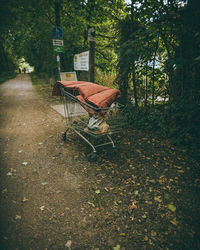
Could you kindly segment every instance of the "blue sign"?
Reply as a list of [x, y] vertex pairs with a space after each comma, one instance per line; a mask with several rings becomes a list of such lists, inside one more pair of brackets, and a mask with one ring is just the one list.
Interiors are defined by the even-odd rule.
[[52, 34], [53, 38], [57, 39], [61, 39], [63, 36], [63, 32], [61, 28], [57, 26], [52, 29]]

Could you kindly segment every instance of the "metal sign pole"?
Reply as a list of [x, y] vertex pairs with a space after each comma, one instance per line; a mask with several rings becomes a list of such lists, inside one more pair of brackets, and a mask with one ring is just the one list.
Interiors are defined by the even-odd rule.
[[[57, 0], [53, 3], [55, 3], [55, 23], [56, 27], [53, 29], [52, 34], [53, 32], [53, 37], [57, 39], [61, 39], [63, 35], [62, 33], [62, 29], [60, 27], [60, 13], [61, 5], [61, 1]], [[60, 81], [60, 55], [58, 51], [56, 52], [58, 53], [56, 57], [57, 61], [58, 74], [58, 78]]]
[[57, 61], [58, 75], [58, 80], [61, 80], [60, 75], [60, 55], [58, 53], [57, 57]]

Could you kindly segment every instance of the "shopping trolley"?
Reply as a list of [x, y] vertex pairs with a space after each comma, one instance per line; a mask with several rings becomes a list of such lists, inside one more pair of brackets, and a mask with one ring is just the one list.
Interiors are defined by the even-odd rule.
[[[106, 105], [100, 105], [101, 107], [97, 106], [84, 96], [83, 89], [86, 90], [90, 89], [90, 95], [92, 90], [93, 92], [96, 86], [98, 90], [104, 89], [102, 90], [109, 92], [109, 88], [98, 85], [92, 83], [75, 81], [67, 82], [58, 81], [54, 87], [54, 95], [61, 95], [63, 100], [64, 108], [64, 113], [66, 120], [67, 129], [62, 135], [62, 139], [65, 141], [67, 138], [67, 134], [68, 130], [72, 130], [79, 136], [92, 148], [92, 152], [87, 155], [89, 161], [97, 161], [97, 148], [102, 147], [108, 145], [112, 146], [110, 152], [113, 152], [115, 148], [115, 144], [112, 138], [112, 135], [118, 133], [124, 128], [123, 119], [124, 106], [114, 99], [119, 99], [120, 93], [117, 89], [116, 91], [111, 90], [111, 94], [116, 92], [116, 97], [112, 98], [111, 102]], [[96, 101], [100, 92], [102, 96], [103, 91], [97, 91], [96, 96], [92, 95]]]

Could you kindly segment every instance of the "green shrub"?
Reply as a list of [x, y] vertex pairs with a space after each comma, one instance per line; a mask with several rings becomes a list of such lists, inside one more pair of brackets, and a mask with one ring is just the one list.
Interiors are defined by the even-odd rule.
[[153, 107], [143, 107], [135, 108], [133, 105], [129, 104], [127, 108], [126, 114], [126, 118], [129, 124], [137, 128], [142, 129], [150, 130], [154, 132], [160, 136], [164, 138], [170, 138], [175, 145], [184, 146], [188, 148], [194, 155], [200, 154], [200, 117], [200, 106], [196, 104], [192, 103], [185, 102], [182, 100], [178, 100], [177, 102], [164, 104], [158, 104]]
[[1, 73], [0, 74], [0, 84], [4, 83], [6, 81], [15, 77], [17, 75], [15, 73], [5, 72]]

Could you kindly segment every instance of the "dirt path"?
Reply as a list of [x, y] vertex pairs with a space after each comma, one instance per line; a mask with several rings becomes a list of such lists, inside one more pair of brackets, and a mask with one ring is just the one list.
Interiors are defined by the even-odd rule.
[[40, 249], [82, 249], [105, 250], [178, 249], [199, 249], [200, 202], [199, 198], [200, 184], [199, 163], [188, 157], [183, 149], [172, 146], [168, 141], [164, 141], [151, 134], [132, 129], [119, 134], [116, 155], [110, 157], [108, 149], [102, 150], [96, 163], [89, 163], [85, 155], [89, 149], [75, 134], [68, 134], [68, 138], [65, 143], [61, 141], [61, 132], [65, 130], [65, 120], [51, 108], [48, 101], [38, 95], [32, 85], [28, 75], [21, 75], [14, 79], [6, 82], [0, 86], [0, 147], [1, 203], [0, 208], [1, 232], [0, 249]]
[[[84, 165], [89, 163], [81, 159], [74, 161], [74, 156], [73, 147], [64, 146], [60, 139], [60, 134], [64, 129], [65, 124], [61, 116], [51, 109], [49, 105], [38, 96], [33, 87], [28, 75], [22, 75], [5, 83], [0, 88], [0, 118], [1, 122], [0, 127], [1, 159], [1, 189], [3, 196], [1, 204], [1, 235], [3, 239], [2, 243], [5, 249], [44, 249], [47, 247], [58, 249], [64, 248], [66, 243], [71, 239], [72, 234], [74, 239], [78, 236], [79, 240], [85, 235], [79, 235], [78, 227], [85, 217], [82, 214], [82, 202], [88, 197], [85, 194], [86, 185], [76, 169], [76, 165]], [[72, 168], [71, 173], [69, 168]]]

